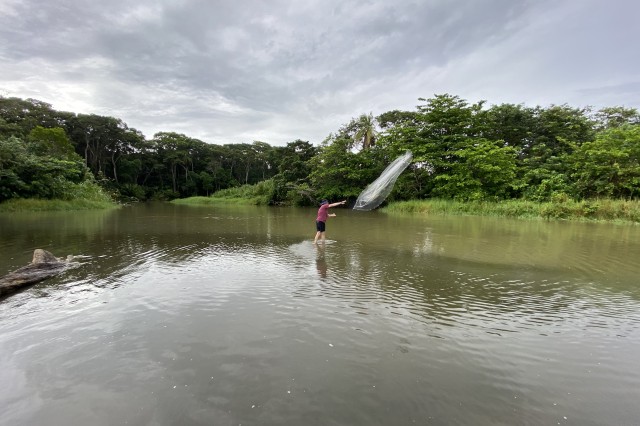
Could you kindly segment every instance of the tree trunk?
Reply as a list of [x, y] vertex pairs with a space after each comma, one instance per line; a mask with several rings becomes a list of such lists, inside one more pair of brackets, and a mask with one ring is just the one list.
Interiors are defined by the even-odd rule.
[[175, 163], [171, 166], [172, 179], [173, 191], [176, 192], [177, 192], [177, 176], [176, 178], [177, 171], [177, 167]]
[[117, 159], [119, 159], [119, 155], [116, 159], [116, 152], [112, 153], [111, 160], [113, 171], [114, 181], [115, 179], [116, 184], [119, 184], [117, 173], [116, 169]]
[[4, 296], [13, 293], [26, 286], [39, 282], [56, 275], [63, 271], [68, 266], [68, 262], [57, 258], [49, 252], [41, 249], [35, 249], [32, 262], [29, 264], [0, 278], [0, 296]]

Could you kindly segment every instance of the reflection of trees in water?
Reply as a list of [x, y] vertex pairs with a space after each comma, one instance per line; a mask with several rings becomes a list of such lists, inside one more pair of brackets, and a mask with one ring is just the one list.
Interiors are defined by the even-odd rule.
[[636, 285], [639, 268], [635, 259], [640, 257], [639, 229], [630, 226], [460, 217], [421, 219], [342, 211], [339, 219], [331, 223], [331, 234], [336, 243], [315, 248], [305, 239], [303, 254], [293, 254], [286, 248], [308, 235], [315, 216], [315, 210], [240, 208], [206, 209], [160, 205], [140, 205], [116, 210], [8, 215], [0, 215], [0, 228], [3, 237], [0, 260], [5, 271], [17, 269], [30, 260], [34, 248], [44, 248], [61, 257], [69, 254], [90, 256], [87, 267], [72, 271], [73, 276], [96, 280], [121, 279], [152, 262], [177, 267], [221, 254], [237, 257], [239, 267], [257, 257], [269, 259], [284, 270], [294, 265], [311, 269], [314, 276], [322, 278], [324, 296], [378, 301], [426, 318], [453, 319], [464, 317], [502, 316], [533, 322], [542, 313], [542, 321], [564, 321], [580, 309], [623, 313], [640, 299], [640, 289]]
[[640, 272], [635, 259], [640, 257], [640, 230], [637, 226], [559, 221], [525, 220], [479, 217], [427, 217], [399, 216], [379, 217], [365, 216], [353, 221], [335, 222], [335, 232], [345, 239], [381, 249], [396, 248], [406, 253], [408, 246], [415, 256], [438, 254], [449, 258], [489, 264], [535, 268], [553, 268], [582, 270], [587, 274], [597, 271], [619, 275], [624, 272], [628, 279]]
[[[404, 249], [393, 247], [371, 249], [363, 246], [352, 244], [331, 247], [323, 257], [329, 258], [332, 277], [345, 277], [339, 280], [334, 279], [329, 282], [332, 286], [323, 288], [325, 296], [351, 299], [352, 303], [376, 301], [377, 305], [385, 305], [390, 312], [417, 316], [427, 321], [448, 324], [461, 323], [505, 331], [516, 331], [520, 328], [537, 328], [543, 333], [553, 333], [568, 323], [577, 322], [583, 327], [597, 327], [605, 317], [608, 323], [627, 324], [640, 322], [638, 312], [640, 296], [637, 289], [624, 286], [618, 290], [606, 285], [581, 280], [565, 269], [484, 263], [437, 255], [418, 255], [408, 246]], [[594, 318], [592, 322], [584, 321], [585, 316]]]
[[[171, 205], [155, 204], [94, 211], [25, 213], [0, 216], [3, 243], [0, 247], [0, 272], [10, 271], [22, 266], [31, 259], [34, 248], [45, 248], [58, 256], [76, 255], [84, 257], [80, 268], [64, 274], [66, 283], [76, 280], [98, 286], [116, 286], [124, 279], [130, 279], [150, 264], [171, 265], [180, 266], [218, 252], [233, 253], [237, 252], [250, 253], [256, 250], [263, 250], [268, 237], [258, 230], [264, 229], [270, 216], [256, 217], [258, 210], [227, 209], [224, 216], [217, 217], [207, 210], [177, 208]], [[19, 250], [24, 251], [24, 258], [20, 255]]]
[[3, 240], [0, 249], [0, 273], [20, 267], [30, 261], [35, 248], [44, 248], [59, 257], [65, 257], [70, 254], [82, 254], [82, 247], [95, 238], [103, 229], [113, 215], [117, 214], [117, 209], [110, 209], [106, 210], [95, 210], [72, 212], [25, 212], [6, 214], [0, 214], [0, 234]]

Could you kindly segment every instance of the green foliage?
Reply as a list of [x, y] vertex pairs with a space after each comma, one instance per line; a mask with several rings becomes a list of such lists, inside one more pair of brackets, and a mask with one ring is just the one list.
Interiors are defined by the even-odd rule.
[[36, 126], [29, 134], [27, 139], [29, 150], [38, 156], [47, 156], [59, 159], [73, 161], [77, 161], [82, 159], [75, 153], [73, 145], [70, 142], [64, 130], [60, 127], [52, 128], [44, 128], [40, 126]]
[[585, 198], [602, 197], [625, 198], [632, 198], [640, 196], [640, 126], [627, 125], [620, 127], [613, 127], [598, 134], [595, 141], [586, 143], [579, 147], [570, 158], [572, 170], [571, 176], [574, 180], [576, 189], [580, 196]]
[[572, 187], [569, 177], [570, 157], [576, 148], [593, 139], [595, 135], [594, 122], [589, 118], [587, 109], [578, 109], [564, 105], [560, 106], [552, 106], [546, 109], [539, 107], [533, 110], [532, 126], [527, 143], [523, 144], [520, 151], [519, 174], [524, 185], [522, 195], [527, 198], [539, 201], [549, 200], [554, 193], [561, 193], [572, 194]]
[[365, 150], [371, 148], [375, 144], [377, 132], [376, 129], [376, 123], [374, 118], [371, 113], [369, 114], [363, 114], [354, 122], [355, 132], [353, 136], [355, 142], [361, 144], [362, 149]]
[[427, 100], [421, 99], [427, 103], [418, 107], [420, 121], [415, 132], [408, 133], [415, 138], [405, 147], [413, 152], [415, 162], [427, 162], [432, 166], [435, 174], [446, 171], [456, 152], [473, 144], [473, 138], [479, 135], [481, 121], [478, 118], [482, 108], [482, 103], [470, 105], [465, 101], [456, 96], [445, 94], [436, 96]]
[[22, 134], [20, 126], [15, 123], [8, 122], [5, 118], [0, 116], [0, 137], [6, 137], [18, 135]]
[[0, 137], [14, 136], [20, 138], [25, 138], [37, 126], [41, 126], [44, 128], [53, 128], [58, 127], [71, 115], [68, 113], [54, 111], [50, 104], [34, 99], [23, 99], [12, 97], [6, 97], [0, 96]]
[[144, 137], [140, 132], [129, 127], [120, 119], [95, 115], [78, 114], [66, 120], [64, 126], [76, 150], [82, 157], [85, 163], [96, 177], [103, 174], [108, 180], [113, 180], [116, 185], [120, 184], [119, 168], [121, 159], [137, 155], [143, 147]]
[[289, 204], [294, 205], [303, 205], [308, 201], [305, 201], [310, 191], [308, 186], [307, 179], [311, 172], [310, 161], [316, 153], [316, 148], [308, 142], [298, 140], [288, 143], [285, 147], [274, 150], [275, 163], [277, 164], [278, 173], [273, 177], [274, 187], [273, 196], [271, 203], [277, 205]]
[[[34, 145], [33, 141], [27, 143], [15, 137], [11, 137], [4, 139], [0, 139], [0, 202], [16, 198], [26, 198], [70, 200], [83, 199], [100, 203], [112, 201], [95, 182], [92, 175], [88, 173], [81, 160], [74, 153], [70, 153], [57, 149], [66, 145], [49, 145], [45, 143], [41, 145]], [[64, 138], [58, 138], [60, 132], [56, 131], [51, 133], [40, 132], [46, 134], [54, 134], [56, 140], [64, 142]], [[37, 142], [45, 139], [36, 139]]]
[[24, 199], [16, 198], [0, 203], [0, 213], [5, 212], [9, 213], [13, 212], [54, 211], [96, 210], [110, 209], [120, 207], [111, 201], [100, 201], [80, 199], [66, 200], [55, 199], [51, 200], [35, 199]]
[[517, 186], [515, 179], [516, 175], [516, 153], [514, 148], [501, 146], [497, 143], [482, 139], [475, 139], [471, 145], [449, 154], [450, 161], [449, 166], [434, 178], [435, 186], [433, 194], [438, 197], [462, 200], [505, 199]]
[[[640, 188], [639, 143], [640, 114], [633, 108], [609, 107], [592, 114], [589, 109], [558, 105], [546, 107], [505, 104], [484, 108], [484, 101], [473, 103], [449, 94], [442, 94], [421, 100], [414, 111], [389, 111], [379, 115], [363, 114], [343, 125], [317, 148], [308, 142], [296, 140], [283, 147], [271, 147], [265, 142], [213, 145], [176, 132], [159, 132], [150, 140], [118, 118], [55, 111], [50, 105], [37, 100], [0, 97], [0, 201], [23, 197], [53, 198], [86, 197], [99, 186], [120, 199], [129, 201], [210, 195], [265, 204], [290, 205], [311, 205], [321, 198], [353, 199], [376, 178], [393, 159], [407, 150], [413, 151], [413, 162], [398, 179], [388, 201], [433, 198], [467, 201], [472, 205], [496, 200], [523, 199], [549, 204], [544, 212], [547, 217], [561, 217], [578, 214], [576, 209], [565, 210], [568, 205], [599, 197], [638, 198]], [[602, 204], [594, 203], [580, 207], [585, 218], [601, 209]], [[86, 194], [76, 185], [86, 185]]]
[[384, 210], [389, 213], [415, 213], [433, 215], [475, 215], [535, 219], [567, 219], [630, 222], [640, 223], [640, 201], [602, 199], [577, 201], [560, 196], [553, 201], [540, 203], [528, 200], [514, 199], [497, 202], [485, 201], [461, 201], [437, 199], [404, 201], [389, 204]]
[[215, 188], [215, 184], [214, 177], [209, 173], [202, 171], [197, 175], [199, 187], [201, 191], [199, 191], [200, 193], [204, 192], [208, 196]]
[[212, 195], [212, 198], [223, 199], [236, 199], [249, 200], [251, 204], [260, 205], [271, 205], [275, 188], [273, 178], [253, 185], [243, 185], [239, 187], [229, 188], [218, 191]]
[[292, 188], [287, 192], [285, 200], [290, 204], [296, 206], [313, 206], [317, 205], [317, 200], [311, 195], [312, 193], [310, 186], [305, 183], [300, 184]]
[[190, 197], [171, 200], [171, 203], [175, 204], [186, 205], [198, 205], [202, 206], [211, 205], [236, 204], [251, 204], [250, 200], [246, 199], [229, 199], [209, 197], [199, 196], [193, 196], [195, 197]]
[[483, 133], [485, 137], [491, 140], [502, 140], [506, 146], [514, 147], [519, 154], [532, 145], [535, 137], [534, 132], [537, 118], [535, 109], [526, 107], [524, 105], [502, 104], [500, 105], [495, 105], [488, 109], [484, 117], [486, 123]]
[[523, 179], [527, 184], [522, 192], [522, 196], [526, 199], [539, 202], [547, 201], [557, 194], [568, 194], [572, 191], [570, 183], [567, 175], [553, 170], [549, 170], [545, 168], [540, 168], [536, 169], [531, 169], [527, 171]]
[[102, 187], [97, 184], [89, 174], [87, 179], [77, 183], [69, 182], [66, 183], [64, 193], [59, 199], [71, 201], [74, 200], [81, 200], [90, 201], [98, 203], [102, 203], [113, 204], [111, 197], [104, 191]]
[[133, 202], [140, 201], [148, 199], [147, 198], [145, 187], [135, 184], [131, 184], [127, 183], [119, 186], [117, 198], [122, 201]]
[[327, 198], [331, 199], [348, 198], [356, 198], [362, 190], [377, 177], [386, 165], [381, 161], [380, 150], [376, 147], [356, 153], [351, 151], [352, 143], [351, 137], [344, 135], [332, 135], [324, 141], [317, 155], [310, 160], [312, 172], [309, 177], [309, 182], [314, 191], [315, 199]]
[[595, 126], [596, 130], [603, 130], [620, 127], [627, 125], [640, 125], [640, 113], [634, 108], [627, 108], [618, 106], [616, 107], [606, 107], [599, 110], [594, 116]]

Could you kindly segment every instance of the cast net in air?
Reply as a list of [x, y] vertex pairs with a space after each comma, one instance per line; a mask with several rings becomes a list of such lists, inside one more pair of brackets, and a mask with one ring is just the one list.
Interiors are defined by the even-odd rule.
[[362, 210], [367, 211], [372, 210], [379, 206], [388, 196], [392, 190], [398, 177], [406, 168], [411, 163], [412, 157], [412, 153], [408, 151], [396, 159], [390, 164], [374, 182], [367, 186], [363, 192], [359, 195], [353, 208], [355, 210]]

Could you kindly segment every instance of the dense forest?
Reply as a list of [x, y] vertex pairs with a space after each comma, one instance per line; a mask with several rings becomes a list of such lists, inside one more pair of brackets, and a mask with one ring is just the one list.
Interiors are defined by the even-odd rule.
[[408, 150], [413, 151], [413, 163], [398, 180], [390, 199], [399, 200], [438, 198], [464, 201], [518, 199], [541, 201], [560, 199], [583, 200], [597, 197], [635, 199], [640, 197], [640, 116], [634, 108], [610, 107], [597, 110], [560, 105], [546, 107], [505, 104], [486, 106], [484, 102], [470, 103], [457, 96], [446, 94], [420, 100], [414, 111], [390, 111], [377, 116], [364, 114], [341, 126], [317, 147], [307, 141], [294, 140], [283, 146], [272, 146], [264, 142], [215, 145], [174, 132], [159, 132], [150, 139], [118, 118], [57, 111], [49, 104], [33, 99], [0, 97], [0, 202], [15, 198], [63, 199], [84, 196], [99, 187], [119, 200], [169, 199], [209, 195], [224, 189], [267, 182], [269, 203], [303, 205], [315, 203], [319, 198], [353, 199], [397, 156]]

